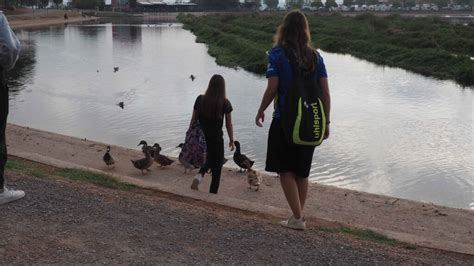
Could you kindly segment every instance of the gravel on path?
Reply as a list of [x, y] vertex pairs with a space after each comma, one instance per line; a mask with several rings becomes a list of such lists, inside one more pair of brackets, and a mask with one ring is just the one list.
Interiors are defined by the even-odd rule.
[[303, 232], [286, 229], [279, 226], [274, 218], [163, 193], [140, 189], [128, 191], [116, 190], [81, 182], [52, 177], [36, 178], [8, 172], [7, 178], [11, 186], [25, 190], [26, 198], [0, 207], [1, 218], [0, 257], [1, 264], [52, 263], [109, 263], [142, 264], [148, 263], [185, 264], [382, 264], [457, 264], [474, 265], [474, 257], [465, 255], [418, 247], [411, 249], [358, 239], [344, 234], [326, 232], [314, 229]]

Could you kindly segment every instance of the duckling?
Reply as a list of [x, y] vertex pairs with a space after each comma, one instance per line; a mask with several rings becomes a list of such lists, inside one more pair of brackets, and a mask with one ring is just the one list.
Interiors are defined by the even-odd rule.
[[114, 69], [114, 73], [115, 73], [119, 71], [119, 68], [120, 67], [116, 66], [112, 69]]
[[148, 146], [147, 142], [145, 140], [141, 140], [139, 144], [137, 146], [143, 145], [142, 148], [142, 152], [146, 155], [145, 151], [148, 150], [150, 153], [151, 157], [154, 157], [155, 151], [154, 146], [153, 148]]
[[156, 143], [152, 146], [155, 150], [154, 158], [155, 162], [159, 164], [160, 166], [160, 168], [162, 168], [166, 166], [171, 165], [174, 161], [170, 159], [165, 156], [160, 154], [161, 150], [160, 144]]
[[113, 158], [110, 154], [110, 146], [107, 146], [107, 150], [103, 157], [103, 160], [107, 166], [107, 167], [112, 166], [114, 169], [115, 165], [115, 162]]
[[190, 76], [190, 78], [193, 82], [196, 78], [196, 75], [195, 77], [192, 73]]
[[[184, 173], [187, 173], [188, 168], [189, 170], [190, 173], [193, 169], [200, 168], [186, 161], [182, 158], [182, 154], [180, 152], [178, 159], [180, 163], [184, 166]], [[182, 149], [184, 145], [184, 143], [180, 143], [176, 148], [180, 148]]]
[[[249, 185], [249, 189], [252, 189], [252, 187], [256, 187], [256, 191], [259, 191], [259, 188], [263, 180], [263, 179], [259, 172], [249, 167], [247, 171], [247, 180]], [[248, 161], [247, 161], [244, 163], [248, 165]]]
[[249, 169], [253, 166], [254, 162], [255, 161], [250, 160], [246, 155], [242, 154], [241, 155], [240, 144], [238, 141], [234, 141], [234, 142], [236, 149], [234, 153], [233, 158], [234, 161], [240, 168], [239, 172], [242, 172], [242, 169]]
[[144, 174], [143, 170], [151, 171], [148, 169], [152, 166], [153, 162], [153, 158], [151, 157], [150, 150], [153, 148], [146, 146], [145, 149], [145, 158], [144, 158], [137, 160], [131, 160], [135, 168], [141, 170], [142, 174]]

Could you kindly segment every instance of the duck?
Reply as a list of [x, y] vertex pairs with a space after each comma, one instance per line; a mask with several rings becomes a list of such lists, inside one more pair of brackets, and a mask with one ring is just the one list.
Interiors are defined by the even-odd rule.
[[147, 142], [145, 140], [141, 140], [139, 144], [137, 146], [143, 145], [142, 147], [142, 151], [146, 156], [146, 151], [147, 149], [150, 153], [151, 157], [154, 157], [155, 151], [154, 147], [152, 147], [148, 146]]
[[114, 169], [115, 165], [115, 162], [113, 158], [110, 154], [110, 148], [111, 150], [110, 146], [107, 146], [107, 148], [106, 152], [103, 157], [103, 160], [107, 166], [108, 167], [112, 166]]
[[160, 144], [156, 143], [153, 146], [154, 150], [155, 148], [154, 161], [161, 166], [160, 167], [160, 168], [164, 168], [166, 166], [171, 165], [174, 161], [170, 159], [165, 156], [160, 154], [161, 150]]
[[152, 145], [153, 150], [156, 154], [157, 151], [158, 153], [161, 152], [162, 148], [161, 147], [158, 143], [154, 143], [153, 147]]
[[120, 102], [117, 104], [120, 108], [124, 109], [124, 102]]
[[246, 155], [242, 154], [241, 153], [240, 144], [238, 141], [234, 141], [234, 142], [236, 149], [234, 153], [233, 158], [234, 161], [240, 168], [239, 172], [242, 172], [242, 169], [249, 169], [253, 166], [254, 162], [255, 161], [250, 160]]
[[115, 73], [119, 71], [119, 68], [120, 67], [116, 66], [112, 69], [114, 69], [114, 73]]
[[195, 77], [192, 73], [190, 76], [190, 78], [193, 82], [196, 78], [196, 75]]
[[144, 170], [151, 171], [148, 169], [152, 166], [153, 162], [153, 158], [151, 156], [150, 152], [152, 148], [147, 146], [146, 146], [144, 150], [145, 156], [146, 157], [138, 160], [131, 160], [132, 163], [134, 167], [142, 171], [142, 175], [144, 175]]
[[[199, 167], [192, 164], [188, 162], [183, 159], [182, 153], [180, 153], [178, 158], [179, 162], [183, 165], [184, 169], [184, 172], [186, 175], [188, 168], [190, 173], [193, 169], [199, 168]], [[181, 148], [181, 150], [184, 146], [184, 143], [180, 143], [176, 148]]]

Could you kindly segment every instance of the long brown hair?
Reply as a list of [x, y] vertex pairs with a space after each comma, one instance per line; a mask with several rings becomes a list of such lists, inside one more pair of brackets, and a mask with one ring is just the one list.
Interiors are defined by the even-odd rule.
[[295, 51], [299, 66], [313, 72], [315, 67], [315, 50], [312, 45], [311, 36], [307, 19], [303, 13], [297, 10], [295, 10], [287, 14], [278, 28], [275, 37], [274, 35], [275, 44], [280, 47], [292, 49]]
[[200, 110], [200, 114], [207, 118], [213, 119], [217, 119], [222, 118], [223, 114], [223, 108], [226, 101], [225, 82], [224, 78], [220, 75], [214, 74], [210, 80], [206, 92], [202, 98], [201, 106]]

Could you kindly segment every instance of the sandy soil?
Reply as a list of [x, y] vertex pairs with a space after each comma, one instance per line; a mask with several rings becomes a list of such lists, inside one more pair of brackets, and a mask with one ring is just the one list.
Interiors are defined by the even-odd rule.
[[386, 265], [397, 264], [416, 264], [473, 265], [474, 257], [460, 254], [422, 248], [410, 249], [354, 239], [346, 235], [313, 230], [301, 232], [281, 228], [276, 222], [275, 218], [238, 210], [202, 201], [197, 201], [168, 194], [139, 189], [128, 191], [113, 190], [84, 183], [51, 177], [37, 178], [8, 173], [7, 177], [11, 186], [26, 190], [26, 198], [0, 207], [2, 230], [0, 241], [0, 261], [5, 264], [75, 264], [79, 263], [122, 264], [278, 264], [353, 264], [357, 265], [378, 264]]
[[[21, 12], [18, 14], [7, 15], [7, 18], [11, 27], [14, 29], [37, 28], [54, 25], [63, 25], [66, 23], [76, 23], [98, 19], [94, 17], [83, 17], [80, 13], [76, 11], [60, 10], [37, 10], [33, 12]], [[67, 14], [68, 19], [64, 19], [64, 14]]]

